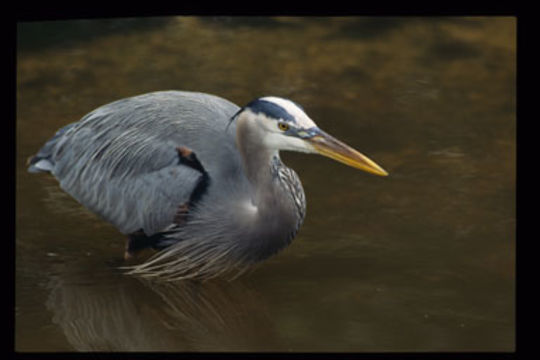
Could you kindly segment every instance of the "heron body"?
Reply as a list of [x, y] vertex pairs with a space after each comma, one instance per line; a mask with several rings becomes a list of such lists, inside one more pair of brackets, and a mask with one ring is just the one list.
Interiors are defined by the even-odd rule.
[[306, 203], [303, 189], [297, 174], [280, 161], [279, 150], [287, 150], [320, 153], [345, 163], [379, 175], [386, 175], [385, 171], [366, 157], [320, 130], [298, 105], [289, 100], [273, 97], [257, 98], [242, 108], [222, 98], [210, 94], [176, 91], [162, 91], [127, 98], [99, 107], [78, 121], [59, 130], [30, 161], [29, 172], [50, 172], [57, 178], [62, 188], [79, 202], [111, 223], [129, 238], [127, 254], [148, 246], [160, 250], [146, 262], [132, 267], [130, 273], [164, 279], [207, 278], [230, 272], [237, 273], [249, 266], [274, 254], [292, 241], [305, 217]]

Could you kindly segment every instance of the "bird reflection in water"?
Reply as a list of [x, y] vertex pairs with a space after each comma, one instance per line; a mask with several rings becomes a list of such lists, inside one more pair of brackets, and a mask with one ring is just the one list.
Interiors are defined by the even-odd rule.
[[123, 276], [115, 269], [105, 265], [101, 273], [95, 271], [97, 265], [93, 261], [78, 259], [75, 264], [57, 264], [55, 274], [51, 276], [48, 286], [50, 293], [46, 306], [53, 314], [53, 322], [60, 327], [70, 345], [77, 351], [253, 351], [266, 350], [271, 347], [274, 334], [264, 303], [258, 294], [238, 281], [232, 282], [216, 279], [203, 282], [188, 281], [161, 283]]

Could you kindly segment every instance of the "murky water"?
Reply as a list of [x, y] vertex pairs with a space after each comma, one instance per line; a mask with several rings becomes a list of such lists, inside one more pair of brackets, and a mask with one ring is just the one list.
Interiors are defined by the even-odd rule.
[[[176, 17], [23, 23], [18, 26], [17, 80], [16, 285], [16, 351], [71, 351], [75, 350], [132, 351], [513, 351], [515, 344], [515, 293], [516, 19], [510, 18], [209, 18]], [[291, 247], [234, 282], [219, 281], [159, 285], [124, 276], [119, 270], [124, 244], [123, 236], [61, 191], [52, 176], [26, 173], [25, 161], [61, 126], [74, 121], [98, 106], [126, 96], [164, 89], [194, 90], [217, 94], [241, 105], [258, 96], [275, 95], [294, 99], [324, 129], [367, 154], [391, 173], [387, 178], [375, 177], [318, 156], [283, 153], [283, 160], [300, 174], [308, 201], [307, 220]]]

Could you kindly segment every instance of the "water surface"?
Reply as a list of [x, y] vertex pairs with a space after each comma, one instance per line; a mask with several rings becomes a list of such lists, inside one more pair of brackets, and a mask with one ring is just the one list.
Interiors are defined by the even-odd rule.
[[[316, 18], [288, 18], [168, 17], [19, 23], [18, 28], [17, 72], [16, 233], [16, 351], [347, 351], [513, 351], [515, 346], [515, 290], [516, 20], [512, 18]], [[373, 176], [318, 156], [282, 153], [283, 161], [297, 171], [303, 181], [308, 203], [307, 219], [292, 246], [237, 280], [159, 285], [124, 276], [117, 268], [121, 263], [125, 237], [60, 190], [55, 179], [44, 174], [27, 174], [25, 163], [59, 127], [77, 120], [95, 107], [128, 96], [164, 89], [203, 91], [218, 95], [242, 105], [258, 96], [277, 95], [299, 102], [320, 127], [365, 153], [391, 173], [387, 179]]]

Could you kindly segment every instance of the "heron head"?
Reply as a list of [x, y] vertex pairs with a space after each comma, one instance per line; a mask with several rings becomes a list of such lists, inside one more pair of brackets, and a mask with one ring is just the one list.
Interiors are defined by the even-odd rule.
[[299, 105], [290, 100], [277, 97], [262, 97], [252, 101], [239, 111], [237, 115], [239, 122], [249, 123], [251, 128], [257, 131], [261, 140], [267, 148], [278, 150], [286, 150], [310, 153], [317, 153], [348, 165], [377, 175], [386, 176], [387, 172], [366, 156], [320, 129]]

